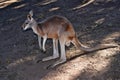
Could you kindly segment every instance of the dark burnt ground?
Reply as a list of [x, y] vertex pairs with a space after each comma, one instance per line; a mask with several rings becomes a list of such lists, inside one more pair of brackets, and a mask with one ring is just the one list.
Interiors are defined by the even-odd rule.
[[[34, 18], [38, 21], [44, 20], [46, 18], [53, 15], [59, 15], [64, 16], [69, 19], [74, 26], [74, 28], [77, 34], [80, 41], [84, 44], [88, 46], [94, 46], [102, 43], [103, 44], [111, 44], [120, 45], [120, 1], [118, 0], [96, 0], [91, 4], [85, 7], [78, 9], [80, 8], [74, 9], [84, 3], [83, 0], [1, 0], [0, 3], [0, 37], [1, 35], [0, 42], [0, 80], [39, 80], [42, 78], [45, 80], [79, 80], [119, 80], [120, 78], [119, 73], [120, 75], [120, 48], [118, 47], [95, 52], [78, 57], [62, 65], [58, 66], [54, 69], [49, 69], [48, 71], [45, 67], [54, 62], [54, 60], [45, 62], [35, 63], [36, 60], [41, 59], [44, 57], [52, 54], [52, 42], [49, 38], [46, 45], [47, 50], [48, 50], [46, 54], [44, 54], [40, 52], [38, 44], [37, 37], [32, 31], [33, 30], [29, 30], [25, 32], [22, 30], [21, 26], [26, 18], [26, 16], [31, 9], [34, 11]], [[71, 48], [74, 50], [76, 49]]]

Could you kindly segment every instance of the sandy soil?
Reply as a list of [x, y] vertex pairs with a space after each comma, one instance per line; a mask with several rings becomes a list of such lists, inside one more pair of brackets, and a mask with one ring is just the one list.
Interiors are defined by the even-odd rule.
[[[79, 6], [85, 2], [82, 0], [27, 0], [0, 0], [0, 37], [1, 35], [0, 42], [0, 80], [120, 80], [120, 46], [120, 1], [118, 0], [96, 0], [91, 4], [85, 7], [79, 9]], [[66, 63], [59, 65], [52, 69], [45, 69], [51, 64], [53, 63], [58, 59], [45, 62], [40, 61], [39, 63], [36, 63], [36, 61], [40, 60], [45, 57], [51, 55], [52, 55], [52, 41], [51, 39], [47, 40], [47, 42], [46, 46], [47, 52], [45, 53], [41, 52], [38, 45], [37, 36], [31, 31], [33, 30], [29, 30], [25, 32], [22, 30], [21, 26], [26, 18], [26, 16], [31, 9], [35, 10], [34, 11], [34, 17], [38, 22], [43, 20], [48, 17], [54, 15], [59, 15], [64, 16], [69, 19], [74, 26], [74, 28], [79, 39], [84, 45], [92, 47], [102, 44], [107, 44], [118, 45], [118, 47], [101, 50], [89, 53], [83, 54], [81, 55], [81, 51], [75, 49], [74, 46], [66, 47], [66, 55], [68, 59]], [[80, 56], [74, 57], [74, 56], [79, 54]]]

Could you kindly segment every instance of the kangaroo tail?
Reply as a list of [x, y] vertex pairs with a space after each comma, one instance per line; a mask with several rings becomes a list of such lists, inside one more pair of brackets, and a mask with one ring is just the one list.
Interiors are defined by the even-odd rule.
[[109, 45], [111, 44], [102, 45], [94, 46], [96, 47], [92, 48], [87, 47], [80, 43], [78, 39], [76, 37], [73, 41], [73, 43], [76, 47], [81, 49], [82, 50], [86, 52], [90, 52], [104, 49], [117, 47], [117, 45]]
[[90, 48], [82, 46], [80, 46], [80, 49], [84, 51], [89, 52], [100, 50], [106, 49], [109, 48], [113, 48], [118, 46], [114, 45], [99, 45], [97, 46], [93, 47], [95, 48]]

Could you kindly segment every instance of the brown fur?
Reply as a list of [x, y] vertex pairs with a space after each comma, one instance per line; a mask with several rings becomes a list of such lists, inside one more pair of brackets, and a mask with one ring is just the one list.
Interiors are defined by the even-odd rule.
[[57, 39], [62, 35], [66, 36], [71, 39], [72, 38], [75, 36], [75, 32], [71, 24], [66, 18], [59, 16], [54, 16], [50, 18], [49, 18], [46, 20], [38, 24], [38, 29], [37, 30], [40, 35], [43, 36], [46, 34], [47, 34], [47, 37], [50, 38], [57, 38]]

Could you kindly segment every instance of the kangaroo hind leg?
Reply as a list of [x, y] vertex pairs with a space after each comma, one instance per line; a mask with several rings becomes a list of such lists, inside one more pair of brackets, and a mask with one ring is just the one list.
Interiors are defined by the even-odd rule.
[[65, 49], [65, 40], [62, 38], [60, 38], [60, 42], [61, 54], [60, 59], [56, 61], [56, 62], [49, 66], [52, 68], [56, 66], [65, 62], [66, 62], [66, 58]]
[[57, 58], [59, 57], [58, 44], [58, 40], [57, 39], [53, 39], [53, 55], [42, 59], [42, 61], [46, 61]]

